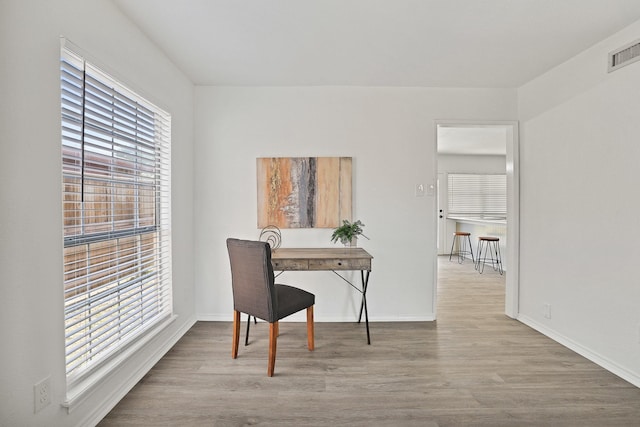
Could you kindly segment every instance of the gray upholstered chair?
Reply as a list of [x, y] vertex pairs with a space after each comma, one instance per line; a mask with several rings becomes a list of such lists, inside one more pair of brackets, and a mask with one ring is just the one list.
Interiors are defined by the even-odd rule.
[[307, 315], [307, 342], [309, 351], [314, 350], [314, 333], [313, 308], [315, 301], [315, 295], [301, 289], [286, 285], [275, 284], [273, 269], [271, 262], [271, 250], [269, 244], [265, 242], [243, 240], [228, 238], [227, 243], [231, 267], [234, 307], [232, 353], [232, 358], [237, 358], [238, 351], [241, 313], [246, 313], [251, 316], [267, 321], [270, 325], [269, 332], [269, 345], [268, 376], [273, 376], [275, 363], [279, 320], [304, 309]]

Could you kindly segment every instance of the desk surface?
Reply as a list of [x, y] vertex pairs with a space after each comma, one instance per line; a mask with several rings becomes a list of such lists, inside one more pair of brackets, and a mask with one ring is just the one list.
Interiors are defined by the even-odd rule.
[[371, 261], [373, 257], [362, 248], [354, 248], [349, 247], [345, 248], [278, 248], [272, 251], [272, 261], [274, 270], [289, 270], [293, 271], [316, 270], [364, 270], [371, 271]]

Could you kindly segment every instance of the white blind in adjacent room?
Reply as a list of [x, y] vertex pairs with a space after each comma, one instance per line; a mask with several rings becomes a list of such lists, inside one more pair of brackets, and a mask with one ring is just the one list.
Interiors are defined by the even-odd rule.
[[448, 176], [448, 215], [453, 216], [477, 217], [481, 218], [494, 217], [506, 217], [506, 174], [460, 174], [450, 173]]

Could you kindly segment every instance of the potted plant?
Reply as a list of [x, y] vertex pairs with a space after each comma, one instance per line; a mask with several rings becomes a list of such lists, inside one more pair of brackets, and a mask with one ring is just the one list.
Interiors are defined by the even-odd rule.
[[360, 235], [368, 239], [368, 237], [363, 234], [363, 230], [364, 224], [359, 220], [352, 222], [347, 220], [343, 220], [343, 224], [339, 227], [335, 228], [331, 237], [331, 241], [335, 244], [338, 240], [346, 246], [355, 244], [355, 239]]

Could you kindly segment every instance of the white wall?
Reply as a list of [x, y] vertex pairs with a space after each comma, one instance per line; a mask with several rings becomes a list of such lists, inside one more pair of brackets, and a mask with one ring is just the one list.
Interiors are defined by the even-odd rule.
[[[638, 226], [640, 167], [640, 62], [607, 75], [607, 52], [640, 38], [640, 20], [631, 26], [519, 89], [522, 141], [521, 148], [520, 319], [640, 386], [640, 293], [638, 266], [640, 255], [640, 230]], [[543, 318], [543, 304], [551, 304], [551, 319]]]
[[[106, 412], [194, 320], [193, 224], [193, 86], [109, 1], [57, 0], [2, 0], [0, 4], [0, 109], [0, 300], [2, 307], [0, 316], [0, 426], [86, 426], [96, 423]], [[174, 310], [179, 318], [133, 359], [99, 385], [70, 415], [60, 404], [65, 397], [62, 261], [61, 168], [59, 63], [60, 35], [64, 35], [149, 98], [170, 112], [173, 119], [173, 242]], [[33, 384], [51, 375], [52, 404], [34, 415]]]
[[[353, 196], [354, 218], [365, 222], [365, 233], [371, 240], [359, 239], [359, 244], [374, 256], [368, 296], [370, 319], [375, 320], [418, 320], [433, 319], [433, 299], [436, 238], [435, 197], [414, 197], [415, 183], [436, 183], [435, 119], [487, 120], [509, 120], [515, 118], [515, 90], [317, 87], [299, 88], [268, 88], [196, 87], [196, 230], [196, 276], [197, 312], [200, 319], [230, 320], [232, 308], [229, 265], [225, 244], [226, 237], [257, 238], [259, 231], [256, 224], [256, 158], [268, 156], [353, 156]], [[316, 321], [352, 321], [359, 306], [358, 295], [338, 278], [327, 272], [288, 272], [282, 278], [283, 282], [303, 286], [316, 294]], [[283, 230], [283, 246], [330, 246], [331, 229]], [[372, 342], [376, 340], [375, 327], [372, 327]]]

